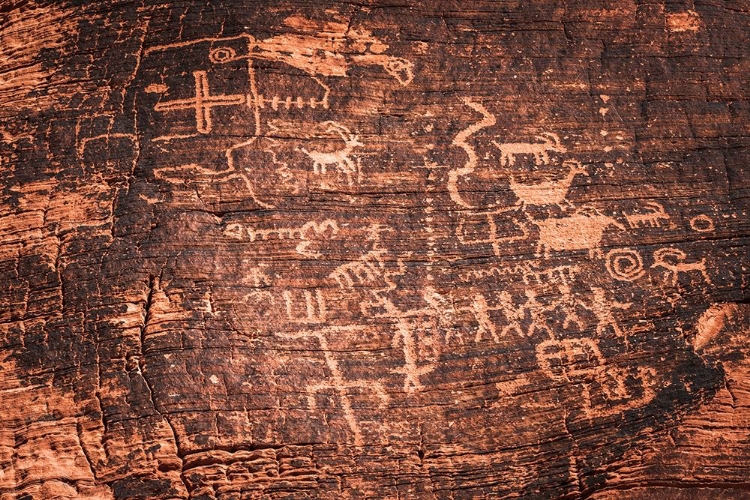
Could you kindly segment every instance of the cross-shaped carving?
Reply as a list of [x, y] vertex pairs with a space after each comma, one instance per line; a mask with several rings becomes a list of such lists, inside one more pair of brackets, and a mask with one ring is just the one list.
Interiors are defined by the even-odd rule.
[[163, 112], [187, 109], [195, 109], [196, 125], [197, 131], [203, 134], [209, 133], [212, 129], [211, 108], [219, 106], [241, 105], [248, 102], [248, 96], [243, 94], [221, 95], [211, 96], [208, 79], [206, 71], [196, 71], [193, 73], [195, 80], [195, 98], [187, 99], [179, 99], [156, 104], [154, 108], [156, 111]]

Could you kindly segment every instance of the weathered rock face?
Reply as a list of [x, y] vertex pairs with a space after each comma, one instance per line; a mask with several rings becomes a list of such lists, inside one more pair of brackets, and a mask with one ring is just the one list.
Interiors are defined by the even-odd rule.
[[745, 498], [750, 488], [749, 305], [750, 7], [728, 3], [484, 2], [351, 3], [174, 1], [170, 2], [57, 2], [0, 0], [0, 395], [0, 498], [220, 499], [275, 498]]

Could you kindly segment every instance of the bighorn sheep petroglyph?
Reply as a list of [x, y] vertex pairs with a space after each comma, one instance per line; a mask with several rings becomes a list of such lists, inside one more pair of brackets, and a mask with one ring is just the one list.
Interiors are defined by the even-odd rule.
[[544, 132], [534, 137], [541, 142], [532, 142], [528, 143], [520, 142], [505, 143], [501, 144], [493, 140], [492, 143], [499, 149], [501, 154], [500, 163], [506, 166], [513, 166], [518, 156], [523, 155], [532, 155], [537, 164], [549, 164], [549, 152], [565, 153], [567, 149], [560, 145], [560, 140], [558, 135], [554, 133]]
[[356, 146], [363, 146], [356, 134], [354, 134], [345, 126], [333, 121], [326, 121], [324, 124], [328, 133], [335, 133], [339, 135], [344, 143], [344, 147], [336, 151], [331, 152], [317, 151], [309, 151], [303, 147], [299, 149], [313, 160], [313, 170], [315, 174], [325, 174], [328, 166], [332, 166], [340, 172], [346, 175], [348, 184], [351, 185], [353, 181], [352, 175], [359, 172], [359, 164], [351, 159], [350, 156]]

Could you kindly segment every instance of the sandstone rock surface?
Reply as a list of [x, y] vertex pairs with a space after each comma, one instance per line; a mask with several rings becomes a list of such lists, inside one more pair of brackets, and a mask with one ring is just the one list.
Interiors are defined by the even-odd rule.
[[750, 216], [750, 5], [745, 2], [537, 1], [348, 2], [171, 0], [165, 1], [0, 0], [0, 499], [491, 498], [747, 498], [750, 494]]

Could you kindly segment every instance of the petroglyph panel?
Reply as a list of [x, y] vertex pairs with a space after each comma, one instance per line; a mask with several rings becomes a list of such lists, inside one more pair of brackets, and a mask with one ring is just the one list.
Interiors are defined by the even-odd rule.
[[709, 497], [748, 490], [748, 371], [749, 165], [747, 61], [749, 25], [742, 7], [624, 3], [604, 8], [591, 2], [506, 4], [477, 1], [451, 6], [441, 4], [253, 2], [63, 3], [55, 7], [34, 0], [0, 5], [0, 141], [0, 393], [6, 401], [0, 424], [0, 498], [217, 499], [260, 498], [611, 498], [665, 497], [682, 486]]

